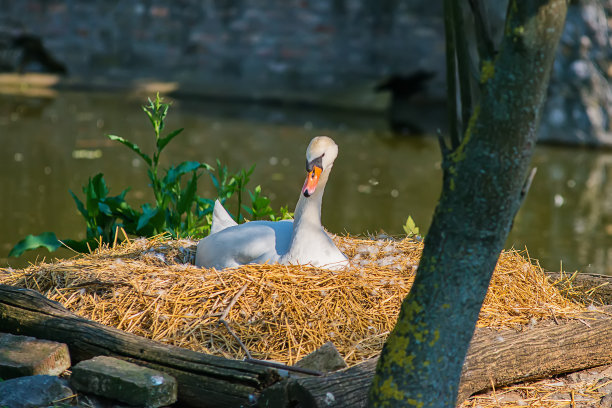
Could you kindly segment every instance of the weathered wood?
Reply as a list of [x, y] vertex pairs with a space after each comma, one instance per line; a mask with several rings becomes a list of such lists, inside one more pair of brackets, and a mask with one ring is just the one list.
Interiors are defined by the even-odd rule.
[[[594, 312], [586, 313], [582, 319], [556, 323], [551, 321], [541, 322], [525, 331], [478, 329], [473, 337], [462, 371], [458, 402], [462, 401], [474, 393], [488, 389], [492, 385], [501, 386], [527, 380], [537, 379], [612, 363], [612, 307], [604, 307], [602, 313]], [[376, 367], [376, 358], [356, 366], [327, 376], [286, 380], [265, 390], [259, 400], [259, 406], [277, 408], [295, 406], [329, 407], [332, 400], [334, 407], [366, 407], [369, 387]]]
[[31, 336], [66, 343], [69, 348], [73, 363], [99, 355], [113, 356], [163, 371], [175, 377], [179, 385], [178, 395], [181, 406], [208, 407], [234, 407], [245, 405], [266, 387], [276, 382], [279, 378], [277, 370], [236, 360], [231, 360], [166, 345], [109, 327], [80, 317], [70, 312], [58, 303], [50, 300], [35, 291], [0, 285], [0, 331]]
[[578, 293], [584, 293], [584, 300], [594, 300], [602, 304], [607, 305], [612, 304], [612, 276], [608, 275], [593, 274], [587, 273], [577, 273], [574, 275], [568, 275], [567, 273], [551, 272], [546, 272], [546, 275], [554, 282], [559, 281], [558, 285], [562, 288], [567, 285], [571, 285]]
[[[74, 362], [100, 355], [110, 355], [167, 372], [178, 380], [180, 402], [186, 406], [232, 407], [246, 404], [261, 393], [258, 405], [268, 407], [288, 407], [297, 402], [304, 406], [365, 407], [377, 360], [373, 359], [351, 368], [322, 377], [291, 378], [281, 383], [276, 370], [236, 360], [229, 360], [158, 343], [79, 317], [34, 291], [0, 285], [0, 331], [32, 336], [67, 343]], [[461, 401], [476, 392], [489, 388], [492, 384], [498, 386], [612, 363], [612, 305], [601, 309], [605, 313], [589, 312], [580, 320], [542, 322], [524, 331], [478, 329], [471, 343], [463, 369], [459, 391]]]

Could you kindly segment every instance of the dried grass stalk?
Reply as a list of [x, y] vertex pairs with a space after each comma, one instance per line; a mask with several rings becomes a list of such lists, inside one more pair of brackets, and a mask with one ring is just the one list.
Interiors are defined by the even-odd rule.
[[[148, 338], [174, 345], [230, 358], [242, 358], [245, 354], [239, 343], [220, 321], [221, 316], [254, 357], [292, 364], [331, 339], [350, 366], [379, 354], [387, 335], [395, 323], [401, 302], [410, 290], [423, 245], [415, 240], [368, 240], [339, 236], [337, 243], [351, 259], [352, 266], [345, 271], [333, 272], [309, 267], [273, 265], [249, 265], [229, 270], [199, 269], [183, 260], [193, 258], [194, 243], [190, 241], [139, 240], [114, 247], [101, 249], [90, 255], [31, 266], [22, 270], [0, 269], [0, 283], [36, 290], [82, 316]], [[502, 252], [477, 325], [499, 328], [517, 326], [554, 315], [558, 319], [571, 316], [585, 308], [564, 298], [549, 282], [538, 265], [531, 262], [526, 254], [512, 250]]]

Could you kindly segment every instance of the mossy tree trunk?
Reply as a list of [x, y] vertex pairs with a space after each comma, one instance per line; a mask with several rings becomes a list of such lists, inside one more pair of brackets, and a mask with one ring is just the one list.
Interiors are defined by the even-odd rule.
[[[443, 188], [425, 243], [424, 251], [412, 290], [403, 302], [397, 324], [388, 339], [380, 357], [370, 392], [370, 405], [377, 407], [454, 407], [463, 363], [495, 265], [526, 191], [525, 186], [542, 106], [557, 45], [563, 28], [567, 7], [566, 0], [510, 0], [504, 35], [497, 53], [487, 48], [487, 41], [479, 50], [481, 59], [476, 98], [471, 98], [473, 89], [467, 81], [469, 74], [458, 0], [446, 0], [445, 5], [446, 28], [459, 31], [447, 33], [450, 43], [449, 66], [458, 72], [450, 76], [449, 90], [457, 77], [462, 106], [455, 108], [451, 102], [451, 121], [457, 120], [458, 126], [451, 126], [450, 148], [441, 140], [443, 159]], [[478, 7], [477, 0], [470, 0], [473, 12]]]

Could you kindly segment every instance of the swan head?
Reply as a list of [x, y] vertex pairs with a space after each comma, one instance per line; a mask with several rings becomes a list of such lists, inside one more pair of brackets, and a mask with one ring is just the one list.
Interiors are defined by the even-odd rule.
[[311, 140], [306, 152], [306, 169], [308, 174], [301, 193], [306, 197], [311, 196], [315, 191], [321, 175], [324, 171], [329, 171], [333, 165], [334, 161], [338, 154], [338, 146], [332, 139], [326, 136], [317, 136]]

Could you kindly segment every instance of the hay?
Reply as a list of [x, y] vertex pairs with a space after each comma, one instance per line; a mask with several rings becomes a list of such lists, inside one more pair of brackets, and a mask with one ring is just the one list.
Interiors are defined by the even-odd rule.
[[[252, 265], [221, 271], [200, 269], [182, 261], [193, 258], [194, 243], [190, 241], [138, 240], [111, 248], [101, 249], [90, 255], [33, 266], [20, 270], [0, 269], [0, 283], [36, 290], [82, 316], [122, 330], [165, 343], [230, 358], [243, 358], [246, 354], [235, 337], [239, 338], [253, 357], [291, 364], [331, 340], [350, 366], [378, 354], [397, 317], [401, 302], [409, 291], [422, 249], [422, 243], [412, 240], [367, 240], [341, 236], [336, 240], [339, 246], [351, 259], [352, 267], [345, 271], [335, 272], [300, 266]], [[538, 265], [531, 262], [526, 254], [512, 250], [502, 253], [477, 325], [497, 328], [514, 326], [553, 316], [558, 319], [573, 315], [584, 307], [566, 299], [550, 284]], [[228, 324], [220, 324], [221, 318]]]
[[548, 379], [539, 381], [523, 383], [506, 387], [471, 397], [458, 406], [462, 408], [470, 408], [474, 407], [485, 408], [514, 408], [533, 407], [544, 408], [589, 407], [597, 407], [606, 393], [601, 391], [605, 386], [610, 384], [610, 380], [602, 380], [582, 381], [574, 383], [570, 383], [556, 379]]

